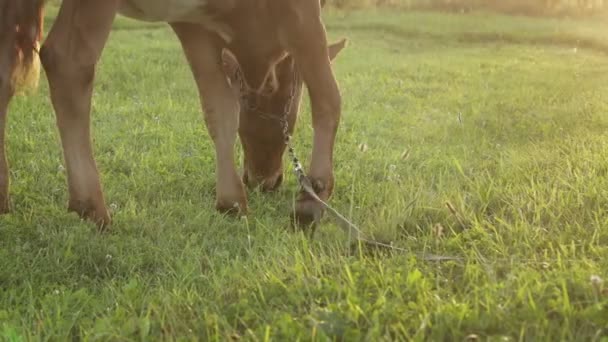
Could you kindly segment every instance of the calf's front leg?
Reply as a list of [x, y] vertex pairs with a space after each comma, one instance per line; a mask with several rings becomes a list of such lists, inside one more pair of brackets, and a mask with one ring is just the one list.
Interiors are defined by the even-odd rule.
[[118, 0], [64, 0], [55, 23], [41, 49], [41, 60], [48, 79], [52, 103], [56, 113], [57, 124], [61, 137], [68, 178], [69, 200], [68, 209], [79, 214], [83, 218], [94, 221], [101, 229], [110, 223], [110, 217], [106, 207], [95, 161], [93, 155], [90, 133], [90, 121], [91, 99], [96, 65], [108, 37], [118, 4]]
[[[311, 102], [314, 134], [312, 157], [308, 174], [317, 194], [322, 200], [327, 201], [332, 194], [334, 186], [333, 163], [333, 152], [336, 135], [340, 120], [341, 112], [341, 97], [337, 82], [332, 71], [325, 29], [320, 17], [320, 6], [318, 0], [285, 0], [280, 10], [282, 19], [280, 32], [283, 42], [292, 54], [303, 77], [308, 90]], [[324, 207], [303, 191], [297, 201], [295, 211], [295, 220], [302, 225], [308, 225], [319, 219]]]
[[196, 24], [176, 23], [171, 25], [182, 45], [186, 57], [189, 63], [198, 88], [206, 125], [215, 146], [216, 158], [216, 209], [222, 212], [229, 212], [244, 215], [247, 211], [247, 201], [244, 186], [237, 172], [236, 168], [234, 151], [238, 127], [239, 104], [238, 95], [231, 86], [224, 72], [221, 55], [224, 43], [217, 37]]

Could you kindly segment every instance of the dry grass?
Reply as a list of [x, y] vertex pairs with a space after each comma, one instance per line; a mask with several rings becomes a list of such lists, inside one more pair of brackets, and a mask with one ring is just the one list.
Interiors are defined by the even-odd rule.
[[514, 14], [537, 15], [548, 15], [552, 16], [559, 15], [579, 16], [590, 15], [605, 11], [608, 7], [608, 1], [604, 0], [329, 0], [330, 5], [342, 9], [355, 9], [386, 6], [397, 7], [405, 9], [427, 9], [457, 11], [486, 10], [491, 10], [503, 13]]

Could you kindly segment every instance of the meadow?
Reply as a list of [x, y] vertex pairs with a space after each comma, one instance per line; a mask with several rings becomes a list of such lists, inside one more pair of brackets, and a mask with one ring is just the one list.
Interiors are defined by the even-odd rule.
[[[98, 69], [92, 114], [95, 152], [106, 196], [114, 221], [111, 234], [98, 234], [93, 226], [66, 212], [67, 190], [59, 140], [45, 79], [35, 96], [15, 98], [10, 109], [7, 146], [11, 169], [13, 213], [0, 218], [0, 341], [250, 340], [254, 341], [363, 340], [501, 341], [546, 340], [608, 341], [608, 21], [514, 17], [478, 12], [464, 15], [380, 10], [345, 12], [330, 10], [325, 18], [332, 41], [346, 36], [350, 43], [333, 65], [343, 93], [343, 115], [336, 147], [337, 188], [331, 203], [367, 233], [410, 251], [375, 251], [355, 246], [327, 216], [312, 240], [290, 230], [289, 212], [298, 189], [293, 175], [287, 169], [285, 184], [274, 194], [249, 191], [250, 215], [241, 221], [214, 212], [214, 150], [205, 129], [195, 85], [177, 41], [166, 25], [146, 24], [118, 18]], [[306, 99], [293, 141], [304, 162], [311, 151], [311, 117]], [[458, 256], [462, 261], [428, 262], [416, 256], [420, 253]]]

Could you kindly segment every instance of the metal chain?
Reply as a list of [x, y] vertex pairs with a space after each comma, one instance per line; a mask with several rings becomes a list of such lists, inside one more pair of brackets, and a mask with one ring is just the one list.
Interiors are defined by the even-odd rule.
[[[347, 234], [356, 241], [366, 245], [383, 248], [400, 252], [411, 253], [411, 251], [404, 248], [397, 247], [390, 244], [380, 242], [370, 238], [366, 238], [361, 229], [320, 198], [315, 191], [311, 181], [307, 176], [296, 154], [292, 144], [292, 137], [289, 131], [289, 117], [297, 95], [298, 87], [301, 82], [300, 75], [295, 66], [293, 69], [293, 83], [288, 100], [284, 108], [282, 117], [278, 118], [267, 113], [263, 113], [253, 107], [249, 106], [247, 97], [251, 91], [247, 86], [241, 69], [239, 67], [234, 76], [240, 80], [241, 98], [241, 105], [245, 106], [249, 109], [254, 110], [264, 118], [271, 120], [278, 120], [282, 126], [284, 141], [298, 183], [303, 191], [319, 204], [336, 219], [339, 227]], [[437, 255], [422, 253], [416, 253], [416, 256], [427, 261], [460, 261], [462, 258], [447, 256]]]

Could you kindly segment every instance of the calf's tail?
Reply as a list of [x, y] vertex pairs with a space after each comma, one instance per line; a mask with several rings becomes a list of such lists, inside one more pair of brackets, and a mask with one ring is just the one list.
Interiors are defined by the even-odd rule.
[[38, 52], [42, 38], [43, 26], [43, 0], [0, 0], [0, 35], [5, 35], [1, 39], [6, 39], [13, 48], [10, 52], [14, 59], [13, 68], [9, 71], [11, 74], [11, 83], [16, 94], [30, 93], [36, 90], [39, 84], [40, 73], [41, 67]]

